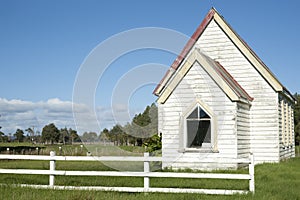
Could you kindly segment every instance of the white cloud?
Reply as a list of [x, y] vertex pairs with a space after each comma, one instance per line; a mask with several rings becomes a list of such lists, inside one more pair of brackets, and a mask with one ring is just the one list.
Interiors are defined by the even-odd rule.
[[[55, 123], [57, 127], [61, 128], [65, 126], [75, 128], [74, 120], [73, 117], [72, 102], [68, 101], [63, 101], [57, 98], [42, 102], [35, 102], [25, 101], [17, 99], [8, 100], [0, 97], [0, 125], [2, 128], [1, 130], [5, 133], [14, 133], [18, 127], [24, 130], [27, 128], [34, 126], [37, 130], [41, 131], [44, 126], [50, 123]], [[77, 112], [86, 112], [87, 110], [83, 105], [79, 105], [75, 107]]]
[[2, 98], [0, 98], [0, 108], [2, 113], [13, 112], [28, 112], [26, 111], [34, 109], [34, 103], [28, 101], [14, 100], [16, 99], [11, 100], [7, 100]]
[[54, 99], [50, 99], [46, 102], [44, 102], [43, 101], [42, 106], [47, 112], [52, 113], [68, 113], [72, 112], [72, 107], [73, 103], [69, 101], [61, 101], [60, 99], [56, 98]]
[[[19, 100], [14, 99], [10, 100], [0, 98], [0, 126], [2, 126], [2, 131], [7, 134], [15, 132], [18, 127], [24, 130], [30, 127], [34, 126], [36, 130], [42, 131], [42, 128], [49, 123], [54, 123], [58, 128], [69, 127], [78, 129], [79, 135], [85, 131], [92, 131], [99, 132], [104, 128], [110, 128], [117, 123], [125, 124], [129, 119], [128, 110], [127, 105], [118, 104], [113, 106], [114, 113], [111, 107], [106, 107], [98, 106], [94, 109], [89, 109], [88, 106], [81, 104], [74, 104], [70, 101], [63, 101], [57, 98], [51, 99], [45, 101], [35, 102]], [[74, 115], [76, 118], [76, 127], [75, 126]], [[126, 121], [122, 119], [128, 119]]]

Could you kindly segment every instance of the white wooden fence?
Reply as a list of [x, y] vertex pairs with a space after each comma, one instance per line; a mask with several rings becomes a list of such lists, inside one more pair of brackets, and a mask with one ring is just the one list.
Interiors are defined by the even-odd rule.
[[[224, 194], [228, 195], [237, 193], [244, 194], [250, 192], [254, 193], [255, 189], [254, 176], [254, 156], [251, 154], [249, 159], [244, 159], [224, 160], [223, 163], [238, 163], [249, 164], [249, 174], [234, 174], [212, 173], [185, 173], [163, 172], [150, 172], [150, 162], [157, 161], [162, 161], [162, 157], [149, 157], [149, 153], [145, 153], [143, 157], [111, 157], [113, 156], [96, 157], [86, 156], [88, 157], [78, 156], [56, 156], [55, 152], [51, 152], [49, 156], [19, 155], [0, 155], [0, 159], [21, 160], [50, 160], [50, 166], [49, 170], [18, 169], [0, 169], [0, 174], [26, 174], [45, 175], [49, 175], [49, 185], [35, 185], [19, 184], [18, 186], [24, 187], [45, 188], [62, 189], [60, 190], [68, 189], [91, 190], [113, 191], [124, 192], [152, 192], [175, 193], [193, 193], [216, 194]], [[202, 178], [209, 179], [238, 179], [249, 180], [249, 190], [200, 189], [182, 188], [164, 188], [150, 187], [150, 177], [171, 178], [189, 178], [198, 179]], [[55, 175], [74, 176], [94, 176], [135, 177], [144, 177], [144, 187], [114, 187], [92, 186], [55, 186]], [[71, 171], [55, 170], [55, 161], [123, 161], [127, 162], [134, 161], [134, 162], [139, 161], [144, 162], [144, 172], [130, 172], [108, 171]], [[207, 162], [213, 162], [212, 160]]]

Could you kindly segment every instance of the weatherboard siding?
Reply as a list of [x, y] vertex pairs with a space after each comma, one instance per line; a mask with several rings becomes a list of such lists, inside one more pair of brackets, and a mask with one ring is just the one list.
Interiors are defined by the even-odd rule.
[[295, 150], [294, 129], [294, 115], [292, 106], [291, 102], [282, 95], [280, 95], [279, 98], [278, 111], [279, 115], [279, 150], [280, 160], [296, 156], [295, 155]]
[[[215, 168], [236, 168], [236, 164], [222, 164], [222, 159], [227, 158], [237, 158], [236, 121], [235, 117], [236, 103], [231, 101], [217, 85], [202, 67], [197, 63], [195, 63], [172, 93], [165, 103], [159, 105], [159, 118], [160, 120], [159, 129], [162, 133], [162, 139], [163, 145], [162, 154], [163, 158], [175, 160], [172, 162], [163, 162], [163, 167], [182, 168], [214, 169]], [[184, 146], [183, 142], [184, 132], [184, 115], [195, 105], [197, 101], [201, 101], [201, 103], [206, 105], [213, 112], [215, 123], [214, 129], [217, 134], [217, 140], [216, 142], [218, 153], [191, 152], [183, 150]], [[218, 164], [200, 162], [205, 158], [214, 159]], [[186, 164], [185, 159], [192, 159], [196, 162]]]
[[237, 115], [236, 119], [237, 129], [237, 152], [238, 158], [245, 158], [249, 157], [250, 151], [250, 113], [249, 115], [250, 106], [247, 104], [242, 103], [238, 103], [237, 106]]
[[[249, 114], [250, 116], [250, 151], [254, 154], [256, 163], [267, 162], [278, 162], [279, 147], [278, 140], [279, 136], [278, 115], [278, 95], [274, 90], [244, 56], [241, 52], [221, 29], [213, 19], [198, 40], [195, 46], [201, 49], [206, 54], [212, 58], [220, 62], [223, 66], [246, 91], [250, 96], [254, 98]], [[238, 153], [242, 153], [241, 149], [240, 147]], [[269, 137], [274, 138], [274, 140], [270, 140]]]

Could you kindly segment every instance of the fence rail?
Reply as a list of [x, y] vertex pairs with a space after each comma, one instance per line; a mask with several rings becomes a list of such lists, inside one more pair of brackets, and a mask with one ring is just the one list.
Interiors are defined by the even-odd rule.
[[[249, 159], [230, 159], [224, 160], [224, 163], [240, 163], [249, 164], [249, 174], [235, 174], [213, 173], [185, 173], [163, 172], [150, 172], [150, 162], [159, 161], [166, 161], [159, 157], [150, 157], [148, 153], [144, 153], [144, 157], [118, 157], [112, 156], [96, 157], [86, 156], [88, 157], [78, 156], [56, 156], [54, 152], [50, 152], [50, 156], [16, 155], [0, 155], [0, 159], [23, 160], [46, 160], [50, 161], [50, 166], [49, 170], [16, 169], [0, 169], [0, 174], [26, 174], [45, 175], [49, 175], [49, 185], [35, 185], [19, 184], [18, 186], [24, 187], [43, 188], [66, 189], [94, 190], [128, 192], [155, 192], [178, 193], [194, 193], [217, 194], [233, 194], [237, 193], [244, 194], [249, 192], [249, 191], [254, 193], [255, 189], [254, 176], [254, 156], [251, 154]], [[226, 179], [249, 180], [249, 190], [232, 190], [210, 189], [201, 189], [179, 188], [164, 188], [150, 187], [150, 178], [154, 177], [165, 178], [187, 178], [198, 179], [202, 178], [209, 179]], [[55, 186], [55, 176], [59, 175], [68, 176], [102, 176], [125, 177], [144, 177], [144, 187], [119, 187], [85, 186]], [[72, 171], [56, 170], [56, 161], [127, 161], [137, 161], [144, 162], [144, 172], [130, 172], [108, 171]], [[214, 162], [211, 160], [207, 160], [207, 162]]]

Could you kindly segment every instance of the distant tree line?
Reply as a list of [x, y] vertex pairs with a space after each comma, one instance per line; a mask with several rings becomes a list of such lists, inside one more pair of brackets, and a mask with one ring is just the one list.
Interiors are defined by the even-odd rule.
[[45, 126], [42, 130], [42, 142], [48, 144], [60, 143], [65, 144], [72, 144], [75, 142], [81, 142], [81, 140], [78, 134], [77, 135], [77, 131], [70, 128], [69, 129], [65, 127], [65, 128], [58, 129], [54, 124], [55, 123], [50, 123], [50, 124]]
[[0, 142], [30, 142], [34, 143], [57, 144], [57, 143], [64, 144], [71, 144], [75, 142], [95, 143], [96, 142], [109, 142], [117, 146], [125, 146], [129, 145], [134, 146], [145, 146], [150, 150], [161, 149], [161, 136], [157, 132], [157, 126], [158, 122], [157, 115], [157, 107], [154, 103], [151, 105], [146, 107], [143, 112], [135, 115], [130, 123], [129, 122], [123, 126], [119, 124], [114, 125], [110, 130], [104, 128], [98, 136], [96, 132], [84, 132], [80, 138], [76, 131], [70, 128], [64, 128], [58, 129], [53, 122], [49, 124], [44, 126], [41, 133], [37, 131], [36, 132], [32, 126], [24, 130], [18, 128], [14, 134], [5, 135], [4, 133], [0, 132]]
[[[147, 106], [143, 112], [135, 115], [130, 123], [129, 122], [124, 126], [117, 124], [110, 129], [103, 129], [100, 135], [100, 141], [108, 141], [113, 142], [117, 146], [127, 145], [136, 146], [141, 146], [152, 143], [155, 141], [159, 143], [161, 141], [160, 136], [157, 132], [158, 120], [157, 114], [158, 114], [157, 106], [153, 103], [151, 106]], [[157, 137], [159, 139], [153, 139]]]
[[145, 110], [141, 113], [135, 115], [131, 122], [123, 126], [119, 124], [114, 125], [111, 129], [104, 128], [99, 135], [95, 132], [84, 132], [81, 137], [82, 142], [86, 143], [109, 142], [116, 146], [142, 146], [147, 142], [155, 140], [158, 136], [157, 131], [157, 123], [158, 125], [157, 116], [157, 107], [154, 103], [150, 106], [147, 106]]
[[17, 129], [15, 133], [13, 134], [10, 133], [7, 135], [0, 131], [0, 142], [24, 142], [41, 143], [52, 144], [56, 143], [71, 144], [75, 142], [81, 142], [79, 135], [78, 136], [77, 131], [70, 128], [69, 129], [65, 127], [65, 128], [58, 129], [54, 124], [55, 123], [51, 123], [45, 126], [44, 126], [41, 133], [38, 131], [34, 131], [34, 128], [32, 127], [25, 129], [25, 133], [23, 129]]

